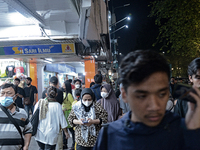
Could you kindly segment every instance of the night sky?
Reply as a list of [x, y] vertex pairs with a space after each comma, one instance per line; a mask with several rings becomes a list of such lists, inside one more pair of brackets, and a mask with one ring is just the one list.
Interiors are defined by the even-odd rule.
[[[131, 20], [129, 21], [124, 21], [117, 24], [116, 29], [117, 29], [126, 24], [128, 24], [129, 28], [128, 29], [124, 28], [119, 31], [118, 30], [115, 34], [116, 38], [119, 37], [118, 40], [118, 45], [117, 47], [118, 51], [124, 55], [133, 50], [138, 48], [141, 49], [148, 49], [151, 47], [149, 46], [144, 47], [142, 46], [138, 46], [137, 41], [139, 38], [140, 40], [140, 45], [144, 45], [149, 42], [149, 45], [151, 45], [155, 42], [152, 40], [156, 38], [156, 34], [153, 30], [152, 28], [155, 28], [154, 20], [153, 20], [146, 16], [148, 16], [149, 15], [151, 8], [147, 6], [150, 4], [150, 0], [110, 0], [109, 3], [110, 11], [112, 7], [112, 6], [116, 7], [125, 5], [129, 3], [132, 4], [126, 7], [119, 8], [115, 10], [116, 17], [116, 21], [118, 21], [123, 18], [131, 14]], [[155, 34], [154, 38], [152, 38], [150, 34]], [[148, 20], [150, 19], [151, 21]], [[141, 41], [142, 38], [142, 43]]]

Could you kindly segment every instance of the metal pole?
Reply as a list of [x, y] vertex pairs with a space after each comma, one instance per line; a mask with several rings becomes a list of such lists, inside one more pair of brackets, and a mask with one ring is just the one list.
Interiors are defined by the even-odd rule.
[[117, 26], [115, 25], [122, 21], [127, 19], [129, 17], [126, 17], [116, 22], [111, 24], [110, 27], [114, 25]]
[[112, 34], [124, 28], [125, 27], [127, 26], [125, 25], [121, 27], [114, 31], [115, 32], [109, 33]]

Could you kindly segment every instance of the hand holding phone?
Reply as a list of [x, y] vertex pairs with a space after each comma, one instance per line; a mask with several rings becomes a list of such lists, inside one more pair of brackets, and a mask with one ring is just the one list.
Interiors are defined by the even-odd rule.
[[178, 98], [178, 99], [191, 102], [195, 104], [196, 104], [196, 100], [189, 94], [191, 92], [195, 94], [197, 94], [196, 92], [192, 87], [192, 86], [185, 84], [177, 84], [175, 87], [175, 92], [174, 90], [173, 96], [174, 98]]
[[88, 123], [87, 119], [86, 121], [81, 121], [85, 124]]

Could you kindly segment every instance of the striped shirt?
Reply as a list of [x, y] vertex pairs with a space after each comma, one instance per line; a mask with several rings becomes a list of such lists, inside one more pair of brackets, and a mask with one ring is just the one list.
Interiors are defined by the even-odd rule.
[[[17, 129], [8, 118], [8, 117], [0, 107], [0, 150], [19, 150], [22, 146], [22, 142], [20, 134]], [[23, 134], [24, 135], [30, 133], [32, 133], [32, 126], [30, 122], [29, 121], [27, 114], [25, 110], [20, 108], [16, 106], [16, 108], [15, 112], [11, 113], [11, 112], [8, 108], [8, 111], [15, 120], [18, 123], [21, 130]]]

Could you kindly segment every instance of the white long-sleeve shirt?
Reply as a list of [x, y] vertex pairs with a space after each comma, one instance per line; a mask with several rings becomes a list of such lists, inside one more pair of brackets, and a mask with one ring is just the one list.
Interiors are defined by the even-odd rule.
[[[60, 126], [62, 128], [66, 128], [68, 125], [65, 118], [63, 113], [62, 110], [62, 106], [57, 102], [49, 102], [48, 106], [48, 110], [46, 116], [46, 118], [39, 121], [37, 133], [36, 132], [35, 139], [37, 141], [39, 141], [45, 144], [54, 145], [57, 143], [58, 135], [60, 130]], [[38, 107], [38, 102], [35, 106], [35, 111]]]

